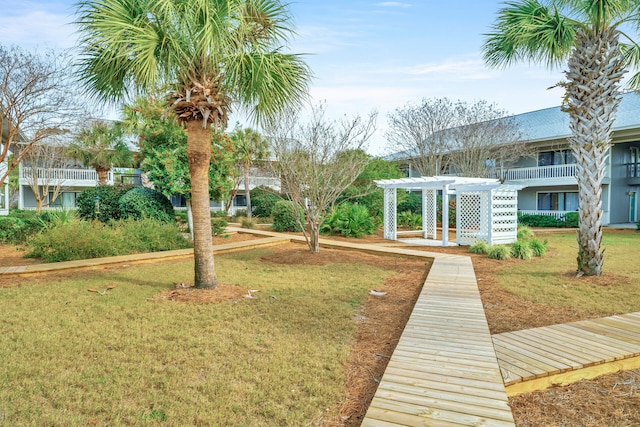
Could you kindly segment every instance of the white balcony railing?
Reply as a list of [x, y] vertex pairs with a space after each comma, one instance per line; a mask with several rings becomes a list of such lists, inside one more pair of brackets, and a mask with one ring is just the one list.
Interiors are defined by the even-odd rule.
[[504, 172], [502, 177], [504, 181], [538, 180], [543, 179], [547, 179], [568, 178], [575, 177], [576, 173], [576, 164], [565, 164], [563, 165], [557, 165], [533, 167], [511, 169]]
[[557, 219], [563, 219], [566, 214], [569, 213], [574, 212], [576, 211], [569, 211], [549, 210], [518, 210], [519, 214], [526, 215], [543, 215], [555, 217]]
[[[41, 168], [36, 168], [36, 176], [39, 181], [43, 181], [54, 182], [58, 181], [67, 182], [79, 182], [96, 183], [98, 180], [98, 173], [93, 169], [81, 169]], [[33, 169], [29, 167], [20, 167], [20, 180], [30, 180], [33, 176]], [[113, 173], [111, 170], [108, 175], [108, 182], [113, 182]]]
[[[279, 192], [281, 183], [279, 178], [271, 177], [249, 177], [249, 186], [251, 190], [259, 186], [265, 186], [273, 189]], [[237, 189], [244, 190], [245, 186], [244, 183], [244, 179], [240, 179]]]

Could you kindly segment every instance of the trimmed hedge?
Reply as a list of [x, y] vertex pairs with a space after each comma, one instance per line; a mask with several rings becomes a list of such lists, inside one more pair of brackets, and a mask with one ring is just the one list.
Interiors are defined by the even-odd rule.
[[564, 215], [564, 216], [561, 220], [549, 215], [518, 214], [518, 223], [532, 227], [547, 228], [574, 228], [579, 226], [579, 216], [578, 212], [571, 212]]

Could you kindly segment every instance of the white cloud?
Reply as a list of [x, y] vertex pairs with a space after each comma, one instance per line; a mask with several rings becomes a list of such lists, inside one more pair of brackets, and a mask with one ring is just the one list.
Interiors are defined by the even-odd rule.
[[0, 40], [7, 45], [14, 44], [27, 48], [33, 48], [37, 46], [51, 48], [69, 48], [73, 46], [75, 42], [74, 29], [69, 23], [72, 19], [69, 15], [52, 13], [41, 10], [31, 10], [9, 16], [0, 16]]
[[384, 7], [393, 7], [408, 8], [412, 6], [412, 5], [408, 3], [389, 1], [391, 2], [380, 2], [376, 4], [377, 6]]

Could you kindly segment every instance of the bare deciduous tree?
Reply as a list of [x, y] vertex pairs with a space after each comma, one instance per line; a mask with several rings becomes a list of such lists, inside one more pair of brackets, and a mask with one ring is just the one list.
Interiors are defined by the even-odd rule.
[[455, 126], [455, 118], [454, 114], [455, 104], [447, 98], [423, 98], [419, 104], [407, 103], [403, 108], [398, 108], [387, 116], [389, 128], [385, 135], [389, 143], [389, 148], [394, 152], [402, 152], [410, 161], [411, 166], [417, 170], [420, 175], [427, 176], [439, 175], [443, 170], [443, 164], [442, 159], [446, 151], [447, 142], [444, 137], [444, 131]]
[[17, 167], [33, 146], [48, 137], [59, 134], [71, 127], [72, 120], [77, 116], [73, 104], [77, 98], [74, 93], [74, 86], [69, 79], [68, 66], [69, 62], [66, 53], [50, 51], [43, 54], [35, 54], [16, 47], [6, 48], [0, 44], [0, 130], [2, 135], [0, 149], [0, 163], [7, 161], [7, 167], [0, 176], [0, 186], [4, 183], [10, 172]]
[[515, 120], [495, 105], [482, 100], [470, 103], [458, 100], [454, 102], [446, 98], [425, 99], [418, 105], [408, 104], [389, 115], [389, 130], [386, 135], [391, 147], [403, 157], [422, 175], [431, 176], [446, 173], [472, 177], [500, 177], [505, 168], [520, 157], [529, 155], [530, 151], [524, 142]]
[[22, 161], [24, 175], [33, 193], [36, 203], [36, 210], [39, 211], [46, 206], [51, 206], [57, 199], [63, 188], [65, 180], [63, 172], [63, 169], [70, 167], [71, 162], [65, 155], [64, 147], [54, 141], [44, 140], [32, 146]]
[[362, 147], [372, 134], [375, 128], [376, 112], [363, 119], [359, 116], [350, 119], [330, 120], [325, 117], [326, 109], [324, 105], [313, 107], [312, 116], [308, 122], [303, 122], [299, 114], [289, 114], [266, 132], [272, 136], [273, 152], [276, 158], [273, 167], [282, 181], [282, 188], [291, 201], [303, 209], [309, 229], [300, 223], [311, 252], [319, 252], [319, 235], [320, 225], [333, 208], [337, 199], [362, 171], [366, 165], [369, 157], [363, 154]]
[[514, 118], [495, 105], [483, 100], [470, 103], [459, 101], [455, 104], [454, 112], [456, 127], [445, 131], [448, 142], [448, 152], [446, 156], [446, 162], [451, 172], [457, 175], [469, 177], [502, 177], [501, 171], [509, 167], [519, 158], [530, 155], [531, 151], [523, 140], [522, 134]]

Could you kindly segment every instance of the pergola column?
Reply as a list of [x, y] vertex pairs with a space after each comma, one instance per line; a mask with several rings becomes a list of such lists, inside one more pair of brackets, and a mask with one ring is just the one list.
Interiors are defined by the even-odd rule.
[[384, 188], [384, 239], [396, 240], [397, 236], [397, 203], [396, 188]]
[[448, 246], [448, 226], [449, 204], [449, 195], [448, 193], [449, 189], [449, 185], [443, 185], [442, 204], [442, 246]]

